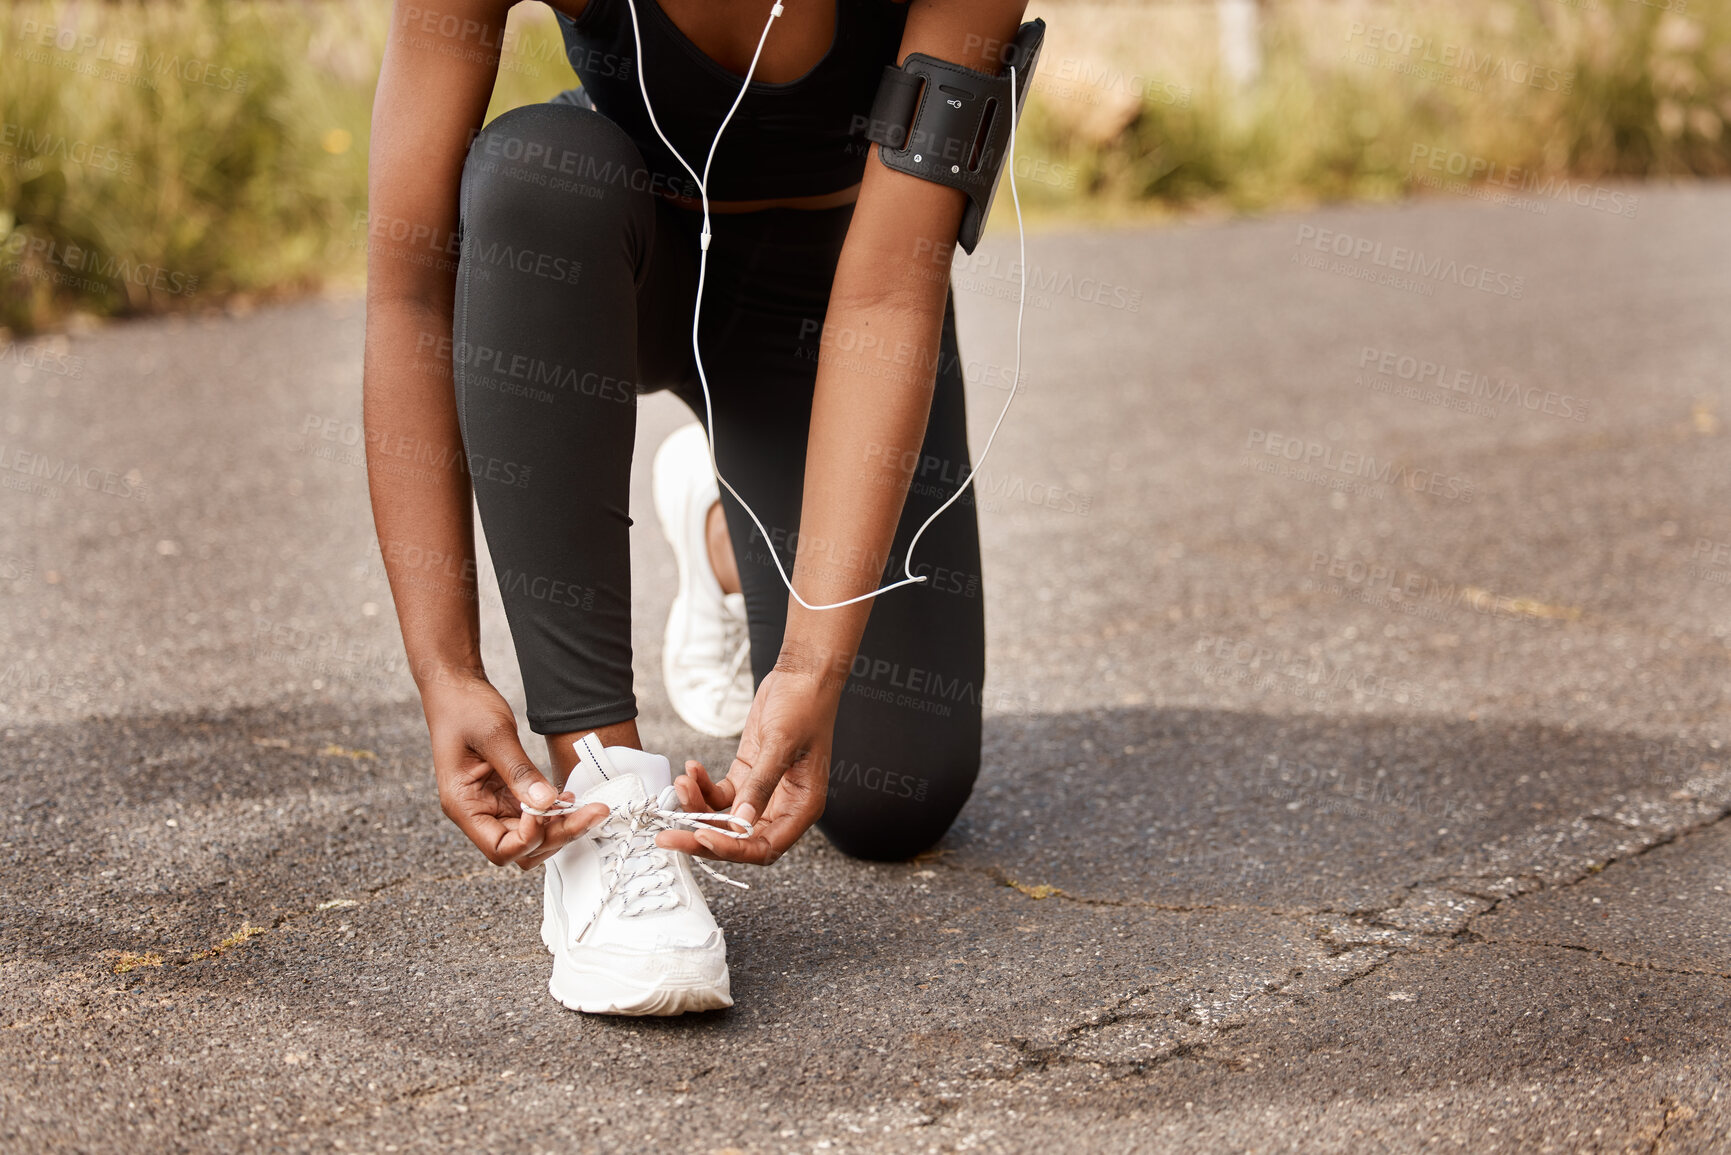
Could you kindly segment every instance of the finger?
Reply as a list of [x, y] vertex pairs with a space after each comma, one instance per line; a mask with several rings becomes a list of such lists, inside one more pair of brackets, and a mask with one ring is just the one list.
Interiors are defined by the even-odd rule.
[[[827, 776], [800, 772], [810, 768], [797, 766], [777, 786], [770, 806], [764, 816], [754, 824], [750, 837], [743, 840], [730, 839], [712, 832], [697, 832], [696, 839], [711, 856], [723, 860], [768, 865], [780, 858], [823, 814], [827, 797]], [[736, 806], [734, 811], [737, 815], [742, 807]]]
[[439, 797], [441, 811], [479, 849], [492, 860], [493, 850], [505, 837], [507, 833], [502, 822], [484, 806], [484, 792], [477, 782], [450, 779], [441, 774]]
[[[687, 775], [682, 775], [678, 782], [682, 804], [691, 813], [726, 812], [734, 801], [736, 790], [733, 783], [725, 779], [720, 783], [711, 782], [701, 764], [692, 761], [687, 763]], [[658, 847], [706, 857], [719, 857], [708, 849], [708, 843], [698, 841], [692, 831], [681, 829], [664, 830], [656, 836], [655, 843]], [[738, 807], [733, 807], [733, 814], [749, 824], [755, 821], [756, 814], [743, 815]], [[719, 835], [721, 841], [732, 842], [740, 841], [725, 835]]]
[[[780, 817], [758, 832], [766, 855], [762, 860], [763, 865], [767, 865], [777, 860], [799, 840], [821, 815], [821, 803], [817, 812], [812, 814], [791, 813]], [[759, 838], [753, 838], [753, 843], [758, 842]]]
[[460, 810], [447, 810], [447, 814], [493, 865], [503, 866], [515, 860], [525, 851], [526, 844], [516, 827], [516, 819], [509, 824], [493, 815]]
[[488, 763], [466, 752], [466, 761], [472, 761], [474, 766], [462, 766], [441, 782], [440, 799], [442, 810], [495, 866], [508, 864], [542, 844], [545, 836], [545, 820], [523, 814], [516, 799]]
[[674, 779], [673, 785], [676, 791], [681, 809], [690, 812], [704, 812], [710, 809], [706, 802], [698, 785], [690, 773], [696, 763], [686, 762], [685, 773]]
[[705, 857], [712, 857], [691, 831], [684, 830], [668, 830], [658, 833], [655, 839], [655, 846], [665, 849], [679, 851], [687, 854]]
[[[684, 773], [674, 782], [683, 808], [693, 814], [726, 811], [733, 801], [734, 788], [730, 782], [715, 783], [701, 763], [695, 760], [687, 760]], [[663, 848], [707, 856], [707, 852], [693, 837], [690, 831], [670, 830], [657, 835], [656, 845]]]
[[770, 866], [803, 832], [805, 826], [796, 827], [789, 816], [779, 816], [758, 823], [750, 837], [745, 839], [734, 839], [717, 833], [701, 831], [693, 835], [704, 857], [727, 862]]
[[592, 803], [572, 813], [544, 820], [546, 833], [541, 843], [515, 860], [515, 864], [525, 871], [540, 865], [571, 843], [587, 834], [608, 817], [610, 810], [604, 803]]
[[699, 792], [707, 809], [717, 811], [725, 810], [732, 806], [735, 799], [735, 789], [733, 784], [725, 780], [719, 783], [715, 782], [701, 762], [690, 760], [686, 763], [686, 771]]
[[547, 820], [548, 832], [542, 850], [564, 845], [590, 832], [609, 817], [611, 811], [606, 803], [595, 802], [584, 806], [573, 812]]
[[558, 850], [548, 850], [518, 859], [515, 863], [522, 871], [526, 872], [542, 865], [557, 854]]
[[549, 809], [558, 799], [558, 792], [539, 771], [523, 749], [518, 739], [514, 722], [501, 721], [475, 745], [476, 750], [497, 772], [518, 800], [538, 809]]
[[507, 820], [507, 825], [512, 826], [521, 847], [516, 854], [512, 856], [511, 861], [520, 862], [523, 857], [534, 854], [545, 841], [545, 827], [543, 822], [533, 816], [523, 815], [514, 820]]
[[656, 835], [656, 845], [664, 849], [680, 851], [695, 856], [714, 860], [765, 865], [770, 862], [771, 846], [755, 834], [749, 839], [737, 839], [709, 831], [668, 830]]
[[678, 830], [664, 831], [656, 837], [656, 846], [714, 860], [757, 865], [770, 865], [789, 849], [815, 821], [817, 816], [785, 814], [758, 821], [749, 837], [742, 839], [734, 838], [715, 830], [692, 831]]
[[[711, 827], [707, 826], [696, 830], [685, 828], [663, 830], [655, 837], [655, 846], [707, 858], [724, 858], [731, 861], [758, 861], [752, 857], [739, 858], [731, 849], [748, 842], [723, 832], [728, 829], [738, 830], [718, 823]], [[723, 848], [718, 852], [710, 848], [718, 845]]]
[[[714, 804], [723, 801], [716, 797], [705, 797], [705, 789], [713, 796], [717, 792], [701, 762], [686, 762], [684, 774], [673, 780], [673, 788], [679, 792], [679, 802], [687, 814], [713, 814], [728, 807]], [[662, 830], [653, 843], [664, 850], [681, 850], [687, 854], [706, 854], [690, 829], [675, 829]]]
[[716, 785], [731, 787], [731, 808], [733, 813], [748, 823], [755, 823], [759, 815], [764, 813], [778, 784], [796, 757], [792, 744], [772, 738], [760, 744], [750, 762], [745, 761], [745, 751], [736, 757], [724, 782]]

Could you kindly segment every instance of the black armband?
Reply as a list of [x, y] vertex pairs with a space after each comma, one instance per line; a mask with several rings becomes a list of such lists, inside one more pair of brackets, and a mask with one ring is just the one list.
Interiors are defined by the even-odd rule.
[[[910, 54], [902, 67], [886, 67], [865, 135], [879, 146], [880, 160], [892, 169], [964, 191], [968, 198], [957, 240], [966, 252], [972, 253], [988, 216], [1006, 157], [1012, 118], [1018, 118], [1035, 68], [1046, 25], [1038, 19], [1023, 24], [1002, 55], [1006, 76], [991, 76], [919, 53]], [[1015, 90], [1012, 94], [1008, 65], [1015, 69]]]

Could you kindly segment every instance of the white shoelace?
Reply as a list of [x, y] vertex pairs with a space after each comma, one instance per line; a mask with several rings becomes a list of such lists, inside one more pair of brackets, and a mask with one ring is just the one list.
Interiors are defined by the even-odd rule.
[[[678, 853], [655, 846], [654, 837], [666, 829], [707, 830], [740, 840], [751, 837], [753, 825], [728, 812], [688, 812], [676, 809], [677, 791], [670, 785], [655, 799], [636, 800], [615, 808], [597, 829], [597, 842], [603, 858], [603, 905], [623, 888], [623, 912], [627, 917], [653, 910], [668, 909], [677, 904], [670, 891], [673, 880], [672, 855]], [[554, 816], [572, 813], [586, 804], [581, 801], [561, 802], [545, 811], [523, 804], [523, 812], [539, 816]], [[729, 878], [694, 856], [691, 860], [706, 873], [720, 882], [748, 890], [748, 884]]]

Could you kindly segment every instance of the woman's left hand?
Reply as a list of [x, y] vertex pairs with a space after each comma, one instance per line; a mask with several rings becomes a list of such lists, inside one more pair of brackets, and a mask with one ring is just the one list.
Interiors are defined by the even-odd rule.
[[668, 831], [658, 835], [657, 845], [719, 860], [766, 865], [774, 862], [819, 819], [824, 809], [834, 724], [840, 697], [834, 688], [820, 686], [817, 678], [776, 668], [760, 684], [743, 729], [738, 751], [726, 777], [717, 783], [699, 762], [687, 761], [685, 774], [675, 782], [684, 809], [695, 812], [728, 810], [754, 825], [751, 837], [741, 840], [711, 831]]

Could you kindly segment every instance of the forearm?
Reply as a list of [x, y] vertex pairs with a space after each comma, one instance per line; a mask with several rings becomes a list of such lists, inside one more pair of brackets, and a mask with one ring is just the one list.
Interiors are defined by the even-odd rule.
[[[831, 604], [869, 593], [881, 584], [911, 480], [919, 463], [938, 361], [948, 280], [947, 244], [913, 231], [869, 220], [849, 232], [825, 324], [814, 394], [794, 586], [813, 605]], [[809, 610], [791, 598], [782, 665], [819, 675], [834, 693], [845, 679], [873, 604], [870, 600], [835, 610]], [[928, 201], [913, 218], [937, 222], [935, 236], [953, 239], [962, 206], [956, 191], [922, 182], [902, 191], [904, 205], [909, 197]]]
[[496, 68], [496, 48], [503, 31], [508, 0], [451, 0], [446, 14], [460, 19], [432, 23], [413, 5], [397, 4], [374, 105], [369, 162], [368, 287], [364, 383], [364, 412], [370, 493], [379, 542], [414, 677], [423, 686], [447, 673], [475, 673], [481, 669], [470, 490], [453, 391], [453, 310], [458, 254], [458, 196], [468, 141], [482, 121]]
[[[794, 587], [814, 606], [844, 601], [878, 589], [921, 452], [938, 361], [950, 263], [966, 198], [961, 191], [892, 170], [881, 164], [874, 144], [834, 281], [814, 396]], [[1025, 0], [913, 0], [898, 60], [916, 51], [994, 75], [1000, 71], [1002, 51], [1020, 21]], [[839, 695], [873, 604], [870, 599], [841, 609], [812, 611], [791, 599], [780, 667], [819, 675], [827, 691]]]
[[410, 667], [419, 684], [448, 673], [481, 670], [470, 491], [453, 396], [448, 335], [451, 322], [449, 308], [377, 301], [369, 307], [364, 380], [364, 416], [370, 494], [381, 554], [395, 603]]

